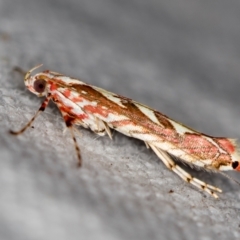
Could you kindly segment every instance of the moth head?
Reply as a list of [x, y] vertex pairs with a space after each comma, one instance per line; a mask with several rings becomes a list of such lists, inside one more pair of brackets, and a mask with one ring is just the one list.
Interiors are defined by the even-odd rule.
[[31, 75], [32, 72], [36, 69], [42, 66], [42, 64], [41, 64], [29, 70], [26, 74], [24, 80], [26, 87], [33, 93], [40, 97], [47, 95], [48, 91], [47, 86], [47, 77], [45, 74], [41, 73], [36, 74], [32, 76]]

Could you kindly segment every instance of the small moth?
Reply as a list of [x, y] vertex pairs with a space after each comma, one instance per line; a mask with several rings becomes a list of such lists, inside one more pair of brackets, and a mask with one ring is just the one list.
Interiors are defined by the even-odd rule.
[[73, 125], [80, 125], [85, 128], [89, 128], [100, 136], [107, 134], [112, 140], [111, 128], [127, 136], [139, 139], [145, 142], [147, 148], [151, 148], [166, 166], [187, 182], [208, 193], [218, 199], [216, 192], [222, 192], [222, 190], [193, 177], [176, 163], [173, 157], [175, 157], [191, 166], [213, 171], [218, 171], [233, 170], [240, 171], [239, 156], [237, 146], [235, 140], [223, 137], [213, 137], [196, 131], [177, 122], [157, 111], [130, 99], [110, 92], [83, 82], [77, 79], [65, 76], [61, 74], [47, 70], [36, 74], [32, 76], [31, 73], [42, 65], [38, 65], [25, 74], [24, 83], [28, 89], [39, 97], [45, 96], [45, 99], [37, 112], [24, 128], [19, 131], [9, 131], [16, 135], [24, 132], [33, 122], [39, 113], [44, 111], [51, 99], [56, 104], [62, 115], [67, 127], [71, 131], [77, 154], [79, 168], [82, 164], [80, 151], [74, 134]]

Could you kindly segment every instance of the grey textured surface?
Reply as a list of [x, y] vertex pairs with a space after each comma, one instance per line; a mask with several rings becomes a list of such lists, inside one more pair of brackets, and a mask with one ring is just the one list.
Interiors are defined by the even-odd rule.
[[[81, 130], [81, 136], [77, 138], [82, 151], [84, 162], [82, 170], [75, 168], [76, 155], [69, 133], [63, 134], [64, 125], [58, 110], [51, 105], [35, 122], [33, 127], [17, 138], [8, 134], [8, 129], [19, 129], [31, 118], [40, 105], [41, 100], [25, 90], [22, 76], [11, 71], [15, 65], [27, 70], [42, 62], [46, 68], [80, 78], [85, 81], [144, 103], [194, 128], [212, 135], [238, 138], [240, 134], [239, 125], [240, 52], [239, 48], [240, 32], [240, 2], [232, 0], [204, 1], [175, 0], [171, 1], [143, 0], [72, 0], [64, 1], [50, 0], [32, 1], [24, 0], [14, 1], [0, 0], [0, 6], [0, 184], [1, 188], [0, 201], [0, 239], [59, 239], [139, 239], [240, 239], [240, 191], [239, 186], [220, 175], [197, 172], [193, 171], [193, 174], [206, 181], [222, 188], [224, 192], [217, 201], [185, 183], [173, 173], [167, 170], [154, 154], [140, 142], [115, 133], [113, 142], [106, 137], [101, 138], [86, 130]], [[230, 176], [240, 179], [236, 173]]]

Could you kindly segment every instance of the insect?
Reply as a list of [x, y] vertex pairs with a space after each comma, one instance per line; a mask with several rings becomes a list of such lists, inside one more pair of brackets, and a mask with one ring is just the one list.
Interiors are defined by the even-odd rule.
[[58, 107], [62, 115], [67, 127], [71, 132], [76, 150], [78, 159], [78, 166], [82, 166], [82, 161], [80, 151], [74, 133], [73, 125], [80, 125], [85, 128], [89, 128], [94, 132], [101, 136], [106, 134], [112, 139], [111, 128], [127, 136], [139, 139], [145, 142], [147, 148], [151, 148], [167, 167], [187, 182], [208, 193], [218, 199], [216, 192], [222, 192], [222, 190], [193, 177], [176, 163], [173, 157], [177, 157], [182, 161], [194, 167], [199, 167], [206, 170], [215, 171], [235, 170], [240, 171], [239, 157], [236, 143], [233, 139], [221, 137], [213, 137], [196, 131], [177, 122], [157, 111], [123, 96], [118, 95], [88, 84], [76, 79], [54, 72], [47, 70], [36, 74], [32, 76], [31, 73], [42, 65], [38, 65], [26, 73], [24, 80], [26, 87], [33, 93], [40, 97], [45, 96], [45, 99], [37, 112], [24, 128], [19, 131], [10, 131], [10, 133], [17, 135], [24, 132], [33, 122], [39, 113], [44, 111], [51, 99]]

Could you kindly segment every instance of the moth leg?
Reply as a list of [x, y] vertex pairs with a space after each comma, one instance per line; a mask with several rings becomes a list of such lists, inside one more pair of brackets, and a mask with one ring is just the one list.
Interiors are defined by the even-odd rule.
[[78, 167], [81, 167], [82, 166], [82, 162], [81, 153], [79, 146], [78, 146], [76, 138], [74, 134], [74, 130], [73, 123], [74, 125], [75, 118], [72, 117], [66, 114], [62, 113], [64, 118], [65, 123], [68, 129], [70, 130], [74, 144], [77, 155], [78, 161]]
[[82, 133], [81, 132], [78, 128], [73, 126], [74, 127], [72, 127], [76, 134], [80, 137], [82, 137]]
[[98, 118], [99, 117], [94, 116], [95, 123], [97, 127], [97, 132], [95, 129], [95, 133], [100, 134], [98, 135], [103, 135], [101, 134], [102, 132], [105, 136], [105, 132], [106, 132], [111, 140], [112, 140], [112, 136], [111, 131], [107, 123]]
[[107, 123], [103, 121], [102, 121], [105, 127], [105, 131], [106, 131], [110, 139], [112, 140], [112, 134], [110, 129]]
[[184, 180], [189, 183], [206, 192], [211, 195], [215, 198], [218, 198], [218, 195], [214, 192], [222, 192], [222, 190], [218, 188], [208, 184], [198, 179], [193, 177], [183, 169], [174, 162], [168, 154], [164, 151], [160, 149], [149, 143], [148, 142], [149, 145], [156, 154], [163, 162], [167, 167], [173, 171]]
[[146, 145], [147, 149], [149, 149], [149, 145], [148, 142], [144, 141], [145, 145]]
[[51, 98], [51, 95], [48, 95], [45, 99], [36, 113], [32, 118], [27, 124], [27, 125], [18, 131], [16, 131], [10, 130], [9, 132], [14, 135], [18, 135], [22, 133], [29, 127], [30, 127], [33, 122], [40, 113], [44, 111], [48, 104]]

